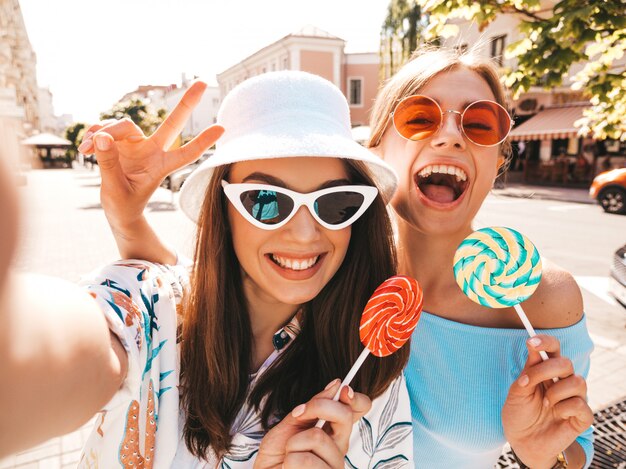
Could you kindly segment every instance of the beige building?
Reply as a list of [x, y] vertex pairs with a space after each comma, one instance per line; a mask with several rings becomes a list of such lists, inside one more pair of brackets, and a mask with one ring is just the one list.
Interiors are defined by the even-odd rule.
[[5, 152], [12, 165], [16, 167], [22, 162], [28, 161], [28, 151], [18, 142], [40, 129], [40, 122], [38, 100], [38, 89], [36, 79], [36, 58], [28, 37], [18, 0], [0, 0], [0, 138]]
[[[626, 143], [612, 141], [598, 142], [579, 135], [575, 122], [583, 116], [583, 110], [591, 104], [578, 92], [570, 89], [571, 77], [583, 68], [583, 64], [575, 64], [561, 86], [548, 90], [538, 87], [532, 88], [512, 103], [516, 124], [511, 133], [511, 138], [515, 143], [515, 156], [508, 176], [530, 182], [541, 182], [559, 184], [586, 184], [605, 164], [606, 155], [610, 156], [611, 165], [618, 166], [624, 164], [626, 152]], [[444, 44], [449, 47], [476, 48], [483, 54], [491, 57], [504, 68], [515, 69], [515, 61], [504, 57], [505, 47], [523, 38], [518, 27], [522, 18], [518, 14], [501, 15], [483, 31], [479, 31], [476, 24], [462, 21], [454, 22], [459, 29], [459, 34], [446, 40]], [[542, 2], [542, 9], [537, 15], [548, 17], [557, 1], [551, 0]], [[625, 57], [620, 63], [626, 63]]]
[[362, 53], [348, 54], [344, 52], [345, 44], [344, 40], [312, 26], [307, 26], [299, 31], [288, 35], [261, 49], [216, 76], [222, 99], [234, 87], [246, 79], [266, 72], [282, 70], [299, 70], [316, 74], [330, 81], [343, 91], [350, 105], [352, 126], [367, 125], [370, 110], [378, 88], [378, 70], [379, 58], [377, 53]]

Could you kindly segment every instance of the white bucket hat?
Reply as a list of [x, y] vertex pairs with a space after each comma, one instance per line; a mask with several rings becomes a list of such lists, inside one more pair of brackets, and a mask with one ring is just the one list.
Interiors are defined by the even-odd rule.
[[216, 151], [190, 175], [181, 188], [179, 203], [184, 213], [195, 222], [197, 222], [207, 186], [215, 167], [238, 162], [262, 159], [294, 157], [336, 157], [364, 161], [382, 193], [384, 200], [388, 202], [397, 188], [398, 179], [394, 170], [381, 159], [352, 139], [350, 124], [349, 107], [341, 91], [330, 82], [316, 75], [297, 71], [281, 71], [263, 74], [247, 80], [234, 88], [225, 98], [218, 112], [217, 123], [223, 126], [225, 131], [217, 143]]

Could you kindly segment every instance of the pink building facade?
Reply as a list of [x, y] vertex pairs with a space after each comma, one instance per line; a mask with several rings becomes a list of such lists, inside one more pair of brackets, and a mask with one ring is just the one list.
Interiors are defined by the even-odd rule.
[[326, 32], [313, 27], [307, 27], [296, 33], [290, 34], [256, 52], [216, 76], [222, 99], [233, 87], [246, 79], [267, 72], [281, 70], [299, 70], [316, 74], [330, 81], [342, 90], [350, 105], [352, 126], [367, 125], [370, 111], [379, 85], [379, 75], [378, 70], [379, 58], [377, 53], [360, 53], [348, 54], [344, 53], [345, 41]]

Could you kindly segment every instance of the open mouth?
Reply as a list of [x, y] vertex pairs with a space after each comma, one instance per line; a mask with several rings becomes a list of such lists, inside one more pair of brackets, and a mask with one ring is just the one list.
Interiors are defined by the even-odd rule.
[[415, 177], [415, 182], [419, 190], [428, 200], [442, 204], [449, 204], [454, 202], [462, 196], [469, 184], [467, 175], [465, 171], [459, 167], [450, 165], [429, 165], [420, 170]]
[[322, 256], [320, 255], [315, 256], [308, 258], [301, 258], [295, 259], [277, 255], [272, 253], [269, 257], [273, 263], [284, 269], [287, 269], [295, 271], [304, 271], [313, 268], [319, 261]]

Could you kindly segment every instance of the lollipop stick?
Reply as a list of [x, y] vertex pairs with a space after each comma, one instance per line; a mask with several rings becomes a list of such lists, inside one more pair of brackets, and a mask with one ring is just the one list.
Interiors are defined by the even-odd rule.
[[[335, 394], [332, 400], [336, 402], [339, 398], [341, 390], [346, 386], [348, 386], [362, 365], [369, 354], [369, 349], [365, 348], [356, 361], [342, 382], [339, 388]], [[322, 428], [327, 421], [323, 419], [319, 419], [315, 426], [317, 428]]]
[[[520, 304], [515, 304], [514, 308], [527, 331], [530, 337], [535, 337], [537, 334]], [[548, 360], [547, 352], [540, 350], [539, 353], [543, 361]], [[559, 379], [555, 377], [551, 379], [556, 383]]]

